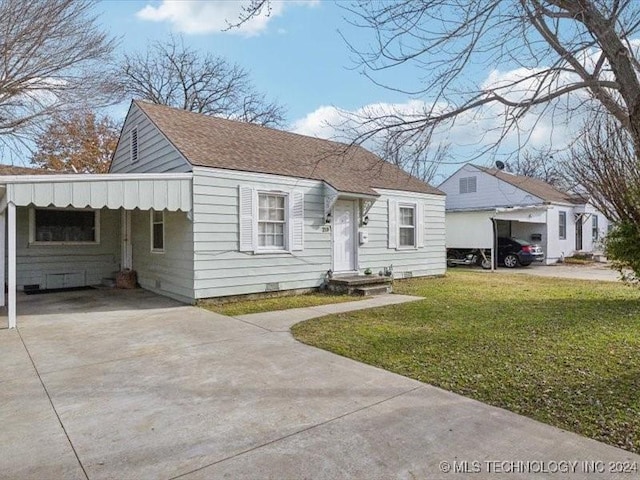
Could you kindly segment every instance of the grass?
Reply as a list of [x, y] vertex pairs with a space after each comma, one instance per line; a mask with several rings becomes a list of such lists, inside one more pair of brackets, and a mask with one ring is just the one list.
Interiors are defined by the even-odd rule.
[[223, 304], [207, 301], [200, 302], [199, 306], [208, 310], [225, 315], [234, 316], [271, 311], [317, 306], [336, 303], [341, 303], [351, 301], [356, 301], [363, 298], [344, 294], [334, 294], [328, 293], [317, 292], [305, 294], [250, 300], [245, 300]]
[[300, 341], [404, 375], [640, 454], [640, 291], [615, 282], [593, 282], [511, 275], [494, 275], [475, 272], [453, 272], [440, 279], [415, 279], [394, 284], [395, 292], [425, 297], [423, 301], [314, 319], [294, 326], [293, 333]]

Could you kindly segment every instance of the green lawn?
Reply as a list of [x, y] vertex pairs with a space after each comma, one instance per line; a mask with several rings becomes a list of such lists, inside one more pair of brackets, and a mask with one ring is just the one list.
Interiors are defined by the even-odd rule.
[[293, 333], [300, 341], [438, 386], [640, 454], [640, 290], [611, 282], [596, 282], [456, 271], [444, 278], [412, 280], [394, 283], [395, 292], [421, 296], [426, 299], [417, 302], [314, 319], [294, 326]]
[[316, 292], [307, 294], [241, 301], [221, 304], [209, 301], [204, 301], [199, 303], [200, 307], [225, 315], [232, 316], [263, 312], [315, 306], [359, 300], [366, 297]]

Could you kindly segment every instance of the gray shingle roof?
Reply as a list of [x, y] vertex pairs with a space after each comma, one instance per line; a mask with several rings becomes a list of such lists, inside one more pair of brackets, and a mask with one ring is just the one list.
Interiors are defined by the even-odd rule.
[[443, 195], [441, 191], [421, 181], [363, 148], [326, 140], [273, 129], [253, 124], [214, 117], [141, 101], [133, 101], [141, 109], [193, 166], [209, 167], [280, 175], [325, 181], [339, 191], [360, 194], [377, 195], [372, 188], [380, 188]]

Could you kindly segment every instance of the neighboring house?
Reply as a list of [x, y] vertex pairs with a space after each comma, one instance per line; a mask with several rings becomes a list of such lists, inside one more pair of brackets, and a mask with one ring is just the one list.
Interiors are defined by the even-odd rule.
[[544, 250], [548, 265], [577, 252], [597, 252], [602, 250], [602, 241], [608, 229], [608, 220], [586, 198], [561, 191], [541, 180], [512, 174], [501, 170], [466, 164], [441, 184], [438, 188], [446, 193], [447, 248], [494, 248], [495, 237], [513, 237], [539, 244]]
[[123, 268], [136, 270], [141, 287], [188, 303], [204, 298], [320, 287], [331, 274], [355, 274], [369, 267], [375, 274], [391, 266], [395, 277], [438, 275], [445, 273], [445, 195], [362, 148], [141, 102], [133, 102], [126, 118], [109, 174], [95, 175], [0, 176], [1, 222], [8, 221], [9, 310], [15, 321], [15, 290], [25, 288], [54, 288], [97, 284]]

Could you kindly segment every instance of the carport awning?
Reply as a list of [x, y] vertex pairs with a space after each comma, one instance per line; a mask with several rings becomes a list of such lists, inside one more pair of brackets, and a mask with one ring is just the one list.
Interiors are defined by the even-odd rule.
[[150, 209], [189, 212], [192, 206], [192, 174], [188, 173], [181, 174], [166, 173], [164, 174], [96, 174], [0, 176], [0, 189], [5, 190], [2, 201], [2, 211], [9, 202], [17, 206], [57, 207], [62, 208], [67, 207], [100, 209], [102, 208], [131, 210], [135, 209], [146, 210]]

